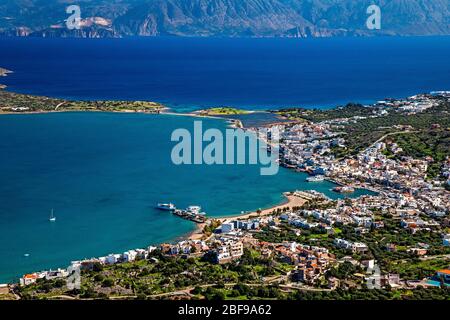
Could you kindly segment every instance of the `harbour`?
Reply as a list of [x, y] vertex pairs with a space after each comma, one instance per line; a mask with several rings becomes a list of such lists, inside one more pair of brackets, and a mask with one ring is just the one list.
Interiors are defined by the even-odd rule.
[[[36, 270], [63, 267], [72, 260], [102, 255], [174, 240], [195, 230], [195, 224], [199, 225], [205, 218], [188, 216], [181, 212], [177, 215], [154, 208], [160, 202], [169, 204], [172, 200], [179, 208], [185, 208], [194, 203], [200, 203], [209, 218], [233, 216], [241, 212], [252, 212], [259, 208], [268, 208], [283, 202], [285, 190], [305, 190], [314, 189], [332, 198], [338, 198], [342, 195], [330, 191], [335, 185], [327, 181], [312, 186], [305, 182], [306, 174], [280, 168], [276, 176], [260, 176], [259, 167], [250, 165], [218, 166], [176, 166], [170, 163], [171, 144], [165, 140], [175, 128], [192, 126], [193, 117], [121, 113], [92, 113], [68, 112], [64, 113], [6, 115], [0, 116], [0, 135], [11, 138], [0, 141], [0, 147], [10, 156], [0, 158], [0, 173], [4, 182], [0, 187], [4, 199], [0, 204], [0, 213], [6, 222], [0, 225], [0, 240], [9, 243], [9, 247], [0, 248], [3, 258], [0, 263], [0, 282], [13, 281], [17, 276]], [[212, 127], [224, 130], [229, 127], [226, 120], [204, 118], [203, 125], [207, 128]], [[55, 222], [49, 222], [49, 204], [54, 208]], [[364, 190], [357, 190], [351, 197], [366, 194]], [[195, 176], [195, 189], [192, 181]], [[80, 160], [88, 157], [89, 161]]]

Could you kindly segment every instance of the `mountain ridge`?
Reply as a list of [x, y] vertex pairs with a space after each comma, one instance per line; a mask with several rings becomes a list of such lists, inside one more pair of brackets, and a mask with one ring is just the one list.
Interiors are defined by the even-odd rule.
[[[110, 0], [35, 0], [0, 0], [0, 35], [17, 36], [62, 37], [87, 37], [91, 38], [141, 36], [159, 36], [163, 35], [180, 36], [266, 37], [312, 37], [398, 35], [402, 36], [435, 35], [450, 35], [450, 0], [362, 0], [358, 1], [346, 0]], [[82, 29], [70, 30], [65, 27], [65, 21], [69, 16], [65, 9], [72, 4], [80, 5]], [[381, 8], [381, 30], [370, 30], [365, 26], [369, 15], [366, 9], [375, 2]]]

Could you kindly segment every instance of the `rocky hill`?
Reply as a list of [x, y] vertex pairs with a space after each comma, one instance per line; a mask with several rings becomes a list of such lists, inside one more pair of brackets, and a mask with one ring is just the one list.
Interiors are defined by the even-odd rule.
[[[371, 36], [376, 35], [450, 35], [450, 0], [444, 0], [290, 0], [78, 0], [0, 0], [0, 35], [54, 37], [100, 37], [155, 36], [165, 35], [186, 36], [269, 37], [277, 36], [287, 37]], [[374, 2], [381, 8], [382, 18], [381, 30], [370, 30], [366, 29], [367, 9]], [[65, 21], [68, 17], [66, 7], [72, 4], [80, 5], [81, 12], [81, 30], [68, 30], [65, 26]]]

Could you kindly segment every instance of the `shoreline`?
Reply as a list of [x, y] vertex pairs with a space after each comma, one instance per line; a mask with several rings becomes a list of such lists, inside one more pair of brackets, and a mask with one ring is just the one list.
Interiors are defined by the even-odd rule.
[[[284, 200], [280, 203], [270, 207], [266, 208], [262, 208], [255, 211], [250, 212], [246, 212], [239, 214], [228, 216], [223, 216], [216, 219], [222, 222], [222, 223], [229, 220], [242, 219], [247, 219], [265, 216], [271, 215], [273, 211], [275, 211], [278, 209], [288, 208], [291, 209], [294, 207], [299, 207], [305, 204], [307, 200], [301, 197], [295, 195], [291, 192], [284, 192], [283, 194]], [[256, 212], [260, 210], [260, 213]]]
[[0, 112], [0, 116], [5, 115], [37, 115], [42, 114], [65, 113], [106, 113], [129, 114], [158, 115], [178, 116], [200, 118], [205, 118], [210, 119], [221, 120], [229, 123], [229, 128], [246, 130], [241, 120], [215, 116], [201, 115], [194, 113], [196, 112], [188, 113], [180, 113], [172, 112], [170, 108], [166, 107], [162, 111], [158, 112], [144, 112], [129, 110], [116, 111], [112, 110], [59, 110], [37, 111], [13, 112]]
[[[197, 224], [195, 229], [184, 237], [180, 237], [181, 239], [190, 240], [200, 240], [204, 237], [203, 231], [204, 227], [208, 224], [208, 221], [218, 220], [222, 223], [232, 220], [243, 220], [260, 217], [271, 215], [275, 211], [278, 209], [282, 209], [287, 208], [291, 209], [295, 207], [299, 207], [305, 204], [307, 200], [299, 196], [294, 195], [292, 192], [284, 192], [283, 194], [284, 200], [280, 203], [264, 209], [260, 209], [250, 212], [244, 212], [240, 214], [234, 214], [229, 216], [225, 216], [211, 217], [207, 219], [207, 222], [203, 223]], [[260, 214], [256, 211], [261, 210]]]
[[[41, 114], [64, 113], [107, 113], [130, 114], [164, 115], [173, 116], [177, 116], [212, 119], [220, 120], [228, 123], [230, 128], [249, 130], [249, 128], [245, 128], [241, 120], [237, 119], [228, 118], [225, 116], [202, 115], [194, 112], [190, 113], [181, 113], [173, 112], [170, 108], [166, 107], [158, 113], [148, 112], [142, 112], [130, 110], [123, 110], [119, 111], [109, 110], [56, 110], [13, 112], [0, 112], [0, 115], [34, 115]], [[287, 192], [283, 193], [284, 198], [282, 202], [268, 208], [263, 209], [261, 214], [259, 214], [255, 211], [248, 213], [236, 214], [227, 217], [207, 218], [206, 222], [200, 223], [191, 222], [195, 225], [194, 230], [185, 234], [182, 234], [166, 242], [200, 240], [204, 239], [203, 229], [207, 225], [209, 221], [218, 220], [222, 222], [231, 219], [245, 219], [251, 216], [263, 216], [271, 214], [273, 210], [291, 205], [295, 206], [303, 204], [298, 201], [307, 201], [296, 196], [290, 195]], [[8, 284], [15, 284], [18, 282], [12, 282]], [[33, 273], [37, 271], [29, 271]], [[159, 245], [165, 242], [163, 242], [158, 244]]]
[[[272, 206], [268, 208], [261, 209], [261, 213], [257, 213], [257, 211], [247, 212], [243, 212], [240, 214], [235, 214], [228, 216], [208, 217], [207, 222], [199, 224], [195, 222], [195, 229], [189, 233], [180, 235], [169, 241], [184, 240], [200, 240], [204, 238], [203, 230], [209, 221], [216, 220], [223, 222], [238, 219], [248, 219], [270, 215], [274, 210], [286, 208], [299, 207], [306, 203], [308, 201], [291, 193], [283, 193], [284, 199], [281, 203]], [[5, 114], [41, 114], [52, 113], [89, 112], [112, 113], [119, 113], [128, 114], [132, 113], [137, 114], [161, 115], [178, 116], [186, 116], [198, 118], [208, 118], [222, 120], [242, 128], [244, 127], [241, 121], [236, 119], [231, 119], [224, 116], [220, 116], [200, 115], [193, 112], [191, 113], [177, 113], [168, 108], [164, 108], [159, 113], [147, 112], [142, 112], [131, 110], [122, 110], [118, 111], [110, 110], [53, 110], [37, 111], [15, 112], [1, 112], [0, 115]]]
[[[280, 202], [267, 208], [263, 208], [250, 212], [244, 212], [227, 216], [208, 217], [205, 223], [194, 223], [194, 230], [184, 234], [182, 234], [170, 240], [157, 244], [159, 245], [163, 243], [171, 243], [177, 241], [207, 240], [208, 239], [203, 232], [205, 226], [211, 221], [218, 220], [222, 223], [232, 220], [243, 220], [271, 215], [274, 210], [286, 208], [299, 207], [306, 203], [306, 199], [294, 195], [292, 191], [282, 193], [284, 199]], [[231, 119], [224, 116], [220, 116], [200, 115], [194, 112], [190, 113], [180, 113], [174, 112], [169, 108], [165, 108], [160, 112], [156, 113], [148, 112], [143, 112], [128, 110], [117, 111], [109, 110], [58, 110], [36, 111], [17, 112], [5, 113], [0, 113], [0, 115], [5, 114], [17, 114], [22, 115], [30, 114], [71, 113], [88, 113], [90, 112], [97, 113], [137, 114], [158, 115], [178, 116], [213, 119], [224, 121], [230, 124], [230, 127], [239, 128], [246, 130], [251, 130], [251, 128], [245, 128], [242, 122], [237, 119]], [[256, 212], [261, 209], [261, 213]]]

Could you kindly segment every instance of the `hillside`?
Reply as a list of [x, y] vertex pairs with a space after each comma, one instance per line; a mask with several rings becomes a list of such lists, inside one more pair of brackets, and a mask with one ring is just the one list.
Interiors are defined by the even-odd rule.
[[0, 0], [0, 35], [19, 36], [62, 37], [110, 37], [171, 35], [182, 36], [273, 37], [320, 37], [343, 36], [405, 35], [450, 35], [450, 0], [381, 0], [377, 2], [381, 8], [382, 16], [382, 30], [370, 30], [366, 29], [367, 7], [374, 2], [370, 0], [355, 1], [351, 0], [113, 0], [81, 0], [77, 2], [81, 8], [82, 28], [78, 30], [67, 30], [64, 20], [69, 16], [65, 11], [66, 7], [75, 2], [67, 0]]

